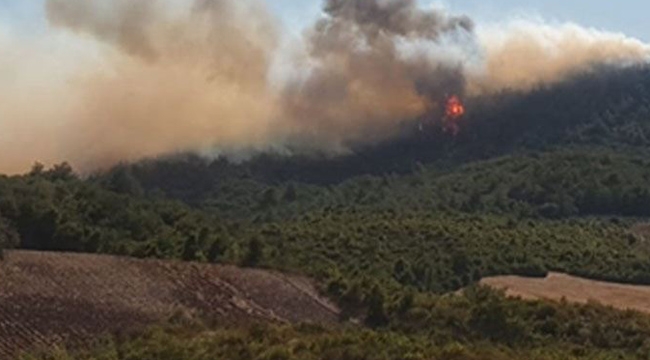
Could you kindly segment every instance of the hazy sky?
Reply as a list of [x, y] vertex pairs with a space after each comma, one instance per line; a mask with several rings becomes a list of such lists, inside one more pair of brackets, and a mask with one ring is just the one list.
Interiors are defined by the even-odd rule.
[[[453, 12], [471, 15], [478, 22], [493, 22], [507, 19], [518, 16], [538, 16], [545, 20], [553, 22], [574, 22], [589, 27], [623, 33], [650, 42], [650, 21], [646, 20], [650, 12], [650, 1], [646, 0], [448, 0], [442, 1], [420, 0], [423, 5], [442, 4]], [[307, 23], [318, 14], [321, 2], [317, 0], [266, 0], [272, 9], [286, 19], [285, 23], [290, 24], [295, 28], [299, 27]]]
[[[562, 22], [571, 21], [588, 27], [624, 33], [650, 43], [650, 22], [646, 19], [650, 11], [650, 1], [646, 0], [484, 0], [419, 0], [426, 6], [432, 3], [444, 5], [453, 12], [469, 14], [480, 23], [504, 20], [517, 16], [536, 16], [551, 22]], [[42, 25], [42, 0], [0, 0], [0, 25], [19, 25], [20, 31], [37, 31]], [[265, 0], [273, 11], [278, 14], [292, 31], [299, 32], [301, 28], [308, 24], [318, 15], [321, 4], [321, 0]]]

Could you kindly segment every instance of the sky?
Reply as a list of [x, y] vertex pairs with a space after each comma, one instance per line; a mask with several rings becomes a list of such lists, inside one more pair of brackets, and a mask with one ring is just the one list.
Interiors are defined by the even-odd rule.
[[[549, 22], [573, 22], [587, 27], [623, 33], [650, 43], [650, 21], [646, 20], [650, 12], [650, 1], [646, 0], [448, 0], [440, 1], [420, 0], [423, 6], [442, 5], [452, 12], [470, 15], [478, 23], [489, 23], [507, 20], [513, 17], [528, 16], [538, 17]], [[292, 30], [298, 29], [308, 24], [318, 15], [321, 2], [317, 0], [267, 0], [270, 8], [284, 19], [285, 24], [291, 25]]]
[[[424, 6], [443, 5], [452, 12], [470, 15], [478, 24], [497, 22], [521, 16], [536, 17], [551, 22], [574, 22], [581, 25], [598, 29], [619, 32], [635, 37], [646, 42], [650, 42], [650, 22], [646, 19], [650, 11], [650, 1], [643, 0], [479, 0], [419, 0]], [[24, 32], [42, 31], [44, 28], [42, 6], [42, 0], [0, 0], [0, 26], [9, 27]], [[301, 29], [310, 24], [320, 14], [321, 0], [265, 0], [272, 11], [279, 16], [290, 32], [295, 34], [300, 33]]]

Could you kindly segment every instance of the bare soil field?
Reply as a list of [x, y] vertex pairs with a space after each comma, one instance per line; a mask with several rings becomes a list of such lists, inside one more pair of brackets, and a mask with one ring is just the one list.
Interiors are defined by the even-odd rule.
[[84, 345], [101, 335], [137, 329], [167, 319], [174, 314], [192, 314], [218, 322], [231, 323], [258, 321], [332, 323], [338, 320], [338, 309], [324, 298], [319, 297], [313, 285], [308, 279], [267, 271], [224, 266], [150, 260], [139, 260], [107, 256], [16, 251], [9, 251], [0, 263], [0, 359], [9, 359], [24, 350], [63, 344], [73, 347]]
[[504, 289], [508, 295], [529, 299], [543, 299], [558, 300], [565, 299], [570, 302], [583, 303], [593, 301], [622, 310], [633, 310], [650, 313], [650, 286], [641, 286], [620, 284], [589, 280], [558, 273], [551, 273], [545, 278], [527, 278], [515, 276], [505, 276], [482, 279], [481, 283], [495, 288]]

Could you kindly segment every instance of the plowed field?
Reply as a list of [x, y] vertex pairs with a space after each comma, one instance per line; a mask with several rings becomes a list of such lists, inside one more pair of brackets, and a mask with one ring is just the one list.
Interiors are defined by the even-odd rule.
[[64, 344], [74, 347], [85, 344], [102, 334], [113, 333], [149, 325], [167, 319], [173, 314], [189, 314], [229, 323], [253, 321], [302, 322], [328, 323], [337, 321], [338, 309], [326, 300], [320, 297], [308, 279], [267, 271], [224, 266], [150, 260], [139, 260], [108, 256], [10, 251], [0, 263], [0, 359], [9, 359], [21, 350]]

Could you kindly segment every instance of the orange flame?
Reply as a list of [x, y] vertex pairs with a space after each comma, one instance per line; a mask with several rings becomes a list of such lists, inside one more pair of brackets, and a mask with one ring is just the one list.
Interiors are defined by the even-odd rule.
[[451, 132], [454, 136], [457, 135], [460, 130], [457, 120], [461, 118], [465, 113], [465, 108], [461, 100], [458, 96], [454, 95], [448, 98], [445, 107], [445, 111], [446, 115], [443, 121], [443, 130], [446, 132]]
[[465, 108], [462, 102], [458, 96], [454, 95], [447, 100], [446, 109], [446, 114], [448, 118], [453, 120], [457, 119], [461, 117], [465, 114]]

